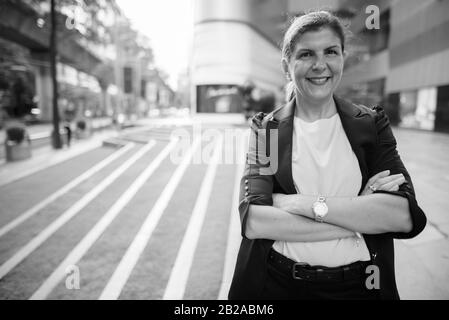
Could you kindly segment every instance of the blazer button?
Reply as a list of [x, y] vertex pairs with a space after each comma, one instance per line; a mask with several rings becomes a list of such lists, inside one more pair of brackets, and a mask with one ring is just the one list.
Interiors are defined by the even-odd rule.
[[245, 192], [245, 196], [248, 196], [250, 194], [247, 192]]
[[245, 184], [249, 184], [247, 183], [249, 182], [246, 178], [245, 183]]
[[249, 190], [249, 187], [247, 186], [245, 186], [245, 190]]

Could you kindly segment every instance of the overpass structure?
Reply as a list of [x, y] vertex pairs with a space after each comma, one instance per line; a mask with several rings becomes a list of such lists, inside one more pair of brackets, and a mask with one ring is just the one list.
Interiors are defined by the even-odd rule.
[[[39, 98], [39, 106], [43, 120], [50, 120], [52, 116], [51, 106], [52, 96], [52, 86], [50, 68], [50, 31], [49, 24], [40, 25], [38, 21], [40, 17], [38, 13], [35, 9], [19, 2], [2, 1], [0, 8], [0, 37], [9, 41], [20, 45], [28, 49], [31, 55], [31, 62], [36, 81], [36, 93]], [[57, 39], [58, 61], [97, 78], [101, 84], [110, 83], [111, 79], [106, 77], [105, 66], [102, 60], [80, 43], [80, 37], [74, 32], [60, 32]], [[59, 13], [58, 18], [58, 28], [65, 28], [65, 16]]]

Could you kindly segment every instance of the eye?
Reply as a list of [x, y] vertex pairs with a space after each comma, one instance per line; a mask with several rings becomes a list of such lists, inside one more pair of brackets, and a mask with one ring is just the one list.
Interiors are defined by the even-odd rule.
[[303, 52], [302, 52], [298, 54], [298, 58], [301, 59], [308, 58], [312, 56], [311, 52], [305, 51]]
[[327, 55], [331, 55], [333, 56], [338, 55], [338, 52], [336, 50], [332, 49], [328, 49], [326, 52]]

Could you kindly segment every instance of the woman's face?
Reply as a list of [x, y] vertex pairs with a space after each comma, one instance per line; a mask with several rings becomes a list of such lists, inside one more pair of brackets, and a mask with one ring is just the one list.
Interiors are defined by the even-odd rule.
[[309, 31], [300, 36], [294, 45], [290, 61], [283, 61], [284, 72], [287, 72], [295, 84], [296, 89], [303, 99], [316, 103], [323, 102], [331, 98], [341, 79], [344, 63], [344, 54], [342, 51], [341, 40], [331, 28], [323, 28], [317, 31]]

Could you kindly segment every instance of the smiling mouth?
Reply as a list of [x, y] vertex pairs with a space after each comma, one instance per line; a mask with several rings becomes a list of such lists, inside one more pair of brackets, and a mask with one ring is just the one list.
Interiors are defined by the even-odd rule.
[[306, 78], [308, 81], [316, 85], [322, 85], [326, 83], [332, 77], [314, 77], [312, 78]]

